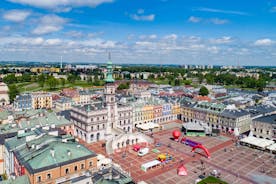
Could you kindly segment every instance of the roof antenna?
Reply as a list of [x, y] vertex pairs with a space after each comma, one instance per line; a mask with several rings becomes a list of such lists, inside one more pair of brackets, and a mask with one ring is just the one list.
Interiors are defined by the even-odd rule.
[[108, 52], [108, 60], [111, 61], [111, 54], [112, 53]]

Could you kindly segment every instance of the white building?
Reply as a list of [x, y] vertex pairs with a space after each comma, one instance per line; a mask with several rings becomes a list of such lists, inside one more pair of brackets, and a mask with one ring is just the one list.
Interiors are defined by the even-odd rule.
[[9, 89], [8, 87], [5, 83], [1, 82], [0, 83], [0, 107], [3, 106], [8, 105], [10, 103], [9, 94], [8, 95]]

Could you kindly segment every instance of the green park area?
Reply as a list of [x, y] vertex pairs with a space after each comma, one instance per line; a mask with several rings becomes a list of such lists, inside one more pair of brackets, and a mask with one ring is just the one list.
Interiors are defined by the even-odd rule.
[[198, 184], [227, 184], [227, 182], [221, 180], [215, 177], [211, 176], [210, 176], [206, 178], [197, 183]]

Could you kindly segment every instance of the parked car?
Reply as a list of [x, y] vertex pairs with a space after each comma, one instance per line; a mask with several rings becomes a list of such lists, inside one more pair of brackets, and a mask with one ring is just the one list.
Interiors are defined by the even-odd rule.
[[143, 156], [149, 153], [149, 148], [143, 148], [139, 150], [138, 155], [139, 156]]
[[157, 144], [156, 142], [156, 145], [154, 146], [159, 147], [162, 145], [159, 141]]

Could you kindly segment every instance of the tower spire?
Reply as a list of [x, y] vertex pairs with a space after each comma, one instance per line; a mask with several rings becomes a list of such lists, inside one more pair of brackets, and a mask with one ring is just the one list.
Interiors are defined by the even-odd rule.
[[114, 82], [113, 75], [113, 68], [111, 59], [111, 55], [109, 51], [108, 57], [107, 68], [107, 75], [105, 81], [107, 83], [113, 83]]
[[109, 51], [108, 56], [108, 60], [111, 61], [111, 53]]

